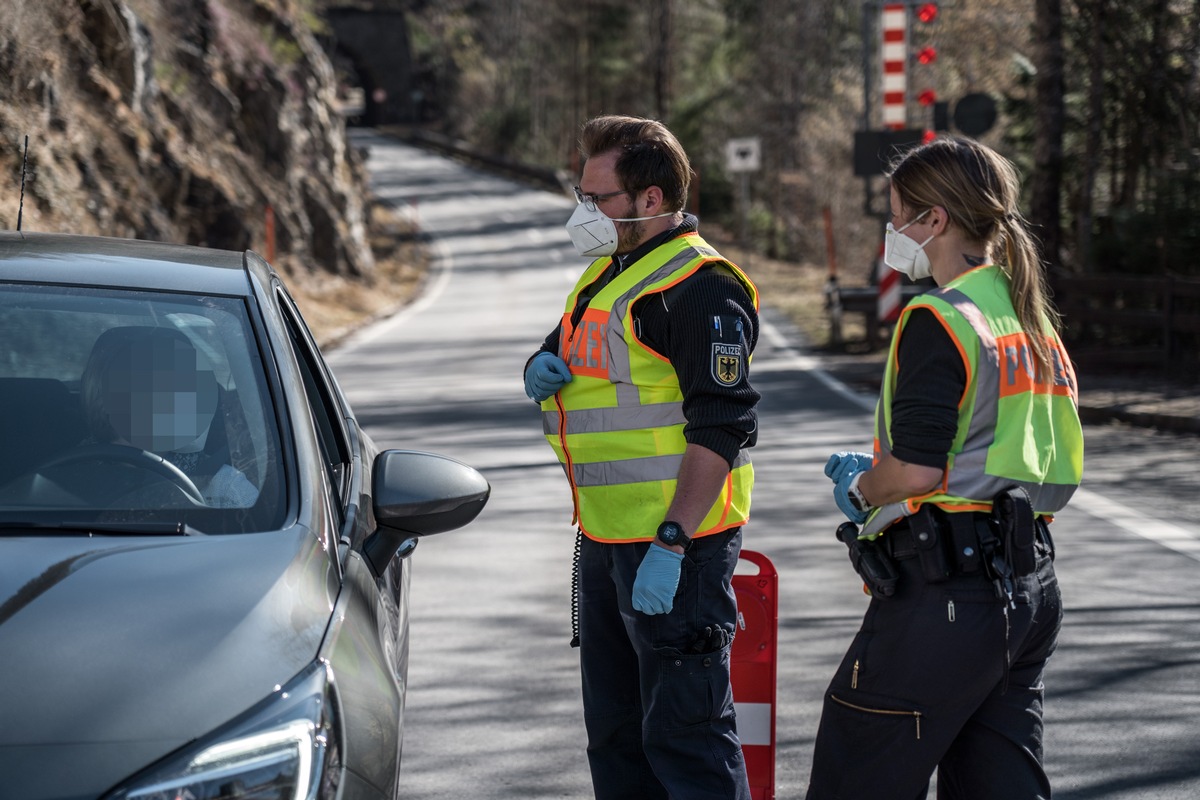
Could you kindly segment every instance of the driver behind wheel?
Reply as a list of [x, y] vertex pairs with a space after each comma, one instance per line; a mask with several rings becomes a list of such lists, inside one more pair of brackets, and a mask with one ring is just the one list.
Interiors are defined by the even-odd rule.
[[243, 473], [205, 448], [218, 427], [213, 425], [219, 402], [219, 387], [210, 365], [183, 334], [173, 328], [119, 327], [105, 332], [96, 340], [82, 377], [81, 396], [90, 432], [95, 441], [122, 444], [155, 453], [176, 466], [195, 483], [209, 506], [229, 508], [253, 506], [259, 491]]

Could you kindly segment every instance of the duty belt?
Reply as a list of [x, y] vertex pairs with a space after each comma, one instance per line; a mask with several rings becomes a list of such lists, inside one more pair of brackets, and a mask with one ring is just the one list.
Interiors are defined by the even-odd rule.
[[[917, 558], [925, 554], [926, 560], [934, 562], [926, 573], [927, 579], [942, 580], [955, 574], [970, 575], [982, 572], [981, 542], [991, 534], [989, 514], [981, 512], [944, 513], [935, 507], [927, 507], [920, 512], [889, 527], [882, 537], [892, 558], [899, 561]], [[938, 558], [946, 563], [937, 564]]]
[[916, 559], [920, 574], [927, 583], [940, 583], [954, 576], [983, 575], [992, 582], [998, 598], [1006, 600], [1006, 606], [1012, 606], [1015, 580], [1035, 572], [1039, 556], [1055, 557], [1053, 545], [1046, 521], [1035, 517], [1027, 493], [1017, 486], [995, 495], [992, 512], [946, 512], [934, 505], [925, 505], [916, 513], [888, 527], [877, 541], [859, 540], [857, 526], [846, 522], [837, 530], [837, 538], [848, 546], [851, 562], [874, 597], [885, 599], [894, 595], [900, 578], [893, 563]]
[[949, 513], [927, 505], [920, 512], [889, 527], [881, 538], [889, 555], [897, 562], [921, 557], [923, 573], [929, 582], [939, 582], [953, 575], [970, 575], [987, 572], [992, 561], [1002, 560], [1001, 572], [1008, 566], [1012, 578], [1021, 577], [1034, 571], [1038, 555], [1054, 555], [1054, 550], [1048, 527], [1042, 518], [1033, 519], [1031, 511], [1010, 507], [991, 512], [967, 512]]

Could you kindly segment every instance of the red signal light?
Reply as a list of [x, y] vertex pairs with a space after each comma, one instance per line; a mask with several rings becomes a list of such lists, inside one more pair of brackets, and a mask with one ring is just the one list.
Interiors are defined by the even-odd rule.
[[924, 3], [917, 8], [916, 15], [921, 22], [927, 24], [933, 22], [937, 17], [939, 9], [937, 3]]
[[932, 89], [925, 89], [918, 94], [918, 102], [923, 106], [929, 106], [935, 103], [937, 99], [936, 92]]
[[917, 60], [920, 64], [925, 65], [932, 63], [937, 59], [937, 49], [931, 46], [927, 46], [918, 51], [917, 56]]
[[931, 142], [937, 138], [937, 132], [933, 130], [926, 129], [922, 137], [922, 143], [927, 144]]

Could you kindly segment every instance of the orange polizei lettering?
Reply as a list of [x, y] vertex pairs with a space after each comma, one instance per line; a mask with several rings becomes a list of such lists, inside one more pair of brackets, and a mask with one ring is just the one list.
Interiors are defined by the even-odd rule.
[[1000, 360], [1001, 378], [999, 395], [1003, 397], [1029, 392], [1045, 394], [1069, 395], [1070, 388], [1064, 367], [1062, 354], [1055, 343], [1051, 341], [1052, 373], [1049, 381], [1042, 370], [1035, 375], [1034, 360], [1028, 339], [1023, 332], [997, 338]]
[[608, 312], [587, 309], [572, 334], [570, 368], [572, 373], [591, 377], [608, 378], [607, 349], [606, 341], [608, 324]]

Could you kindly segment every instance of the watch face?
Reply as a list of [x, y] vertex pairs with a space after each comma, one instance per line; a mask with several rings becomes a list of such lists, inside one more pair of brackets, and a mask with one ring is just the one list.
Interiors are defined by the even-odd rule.
[[681, 544], [686, 538], [684, 533], [682, 527], [675, 523], [669, 522], [664, 522], [659, 528], [657, 532], [657, 536], [660, 540], [669, 545]]

